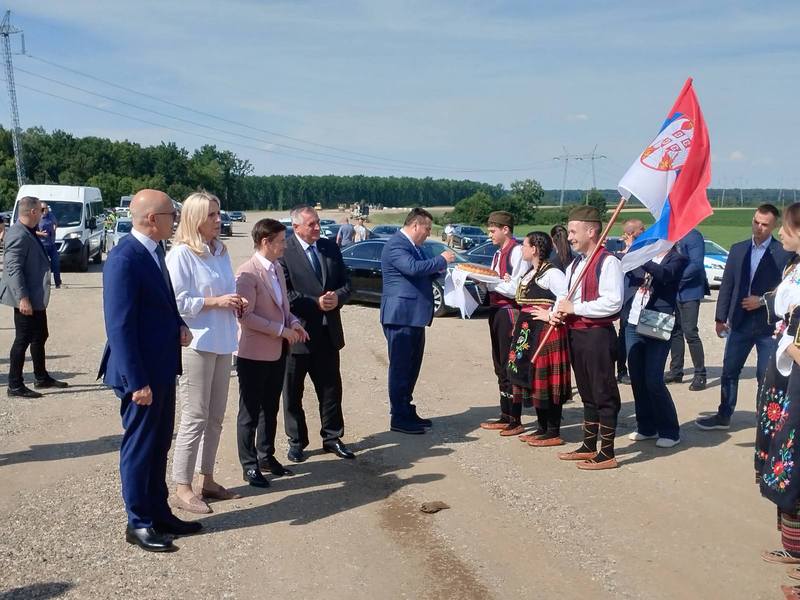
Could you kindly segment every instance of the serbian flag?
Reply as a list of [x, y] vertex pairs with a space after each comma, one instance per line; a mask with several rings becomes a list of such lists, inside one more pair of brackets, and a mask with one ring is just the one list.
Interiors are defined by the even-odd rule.
[[627, 272], [640, 266], [671, 247], [713, 212], [707, 197], [706, 190], [710, 183], [710, 147], [708, 131], [689, 77], [657, 135], [630, 167], [618, 184], [618, 191], [627, 201], [632, 195], [642, 202], [655, 218], [655, 223], [636, 239], [622, 261], [623, 271]]

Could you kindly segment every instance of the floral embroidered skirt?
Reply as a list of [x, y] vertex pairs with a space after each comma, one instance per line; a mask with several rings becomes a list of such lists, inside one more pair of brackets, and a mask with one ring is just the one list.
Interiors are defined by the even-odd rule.
[[528, 313], [520, 312], [514, 328], [507, 367], [507, 371], [510, 382], [514, 385], [532, 390], [531, 395], [535, 407], [546, 409], [554, 405], [561, 405], [571, 398], [571, 381], [570, 366], [566, 328], [562, 326], [557, 327], [550, 336], [535, 364], [531, 364], [531, 359], [550, 325], [534, 319]]

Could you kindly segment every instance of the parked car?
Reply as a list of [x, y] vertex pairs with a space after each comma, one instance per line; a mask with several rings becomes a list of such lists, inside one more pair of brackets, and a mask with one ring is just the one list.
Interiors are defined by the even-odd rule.
[[372, 233], [375, 237], [384, 238], [389, 237], [399, 231], [403, 227], [400, 225], [377, 225], [372, 229]]
[[725, 266], [727, 261], [728, 251], [716, 243], [710, 240], [705, 240], [704, 245], [705, 256], [704, 257], [704, 267], [709, 287], [716, 289], [720, 287]]
[[479, 264], [486, 266], [491, 266], [492, 261], [498, 247], [489, 240], [472, 248], [463, 254], [464, 258], [469, 262]]
[[[348, 246], [341, 251], [351, 280], [352, 299], [369, 303], [380, 303], [382, 287], [381, 255], [387, 240], [386, 238], [375, 238]], [[444, 304], [444, 288], [445, 274], [441, 273], [432, 283], [434, 300], [434, 316], [441, 316], [456, 309]], [[422, 252], [427, 258], [431, 258], [448, 249], [446, 245], [438, 241], [428, 239], [422, 246]], [[482, 304], [486, 294], [486, 289], [469, 279], [464, 287], [478, 303]], [[456, 263], [468, 262], [463, 256], [456, 254]], [[452, 269], [456, 264], [448, 265], [448, 269]]]
[[224, 211], [220, 211], [221, 223], [221, 228], [220, 235], [230, 237], [233, 235], [232, 230], [232, 222], [228, 212]]
[[[487, 241], [489, 237], [483, 230], [478, 227], [458, 224], [454, 224], [452, 234], [454, 247], [464, 250]], [[443, 229], [442, 234], [442, 241], [446, 241], [447, 237]]]
[[118, 244], [126, 235], [130, 234], [132, 227], [132, 219], [127, 218], [117, 220], [112, 231], [110, 231], [107, 237], [107, 248], [109, 251]]
[[321, 224], [321, 236], [335, 241], [338, 234], [339, 229], [341, 228], [341, 224]]
[[246, 222], [246, 214], [242, 211], [228, 211], [228, 214], [231, 220], [231, 221], [242, 222]]
[[320, 219], [320, 225], [323, 226], [328, 226], [337, 225], [336, 221], [333, 219]]

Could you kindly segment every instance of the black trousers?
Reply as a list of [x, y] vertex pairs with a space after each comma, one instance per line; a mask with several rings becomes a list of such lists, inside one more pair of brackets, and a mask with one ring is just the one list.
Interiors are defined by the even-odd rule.
[[512, 385], [508, 378], [507, 370], [509, 351], [516, 317], [515, 310], [509, 307], [491, 307], [488, 317], [488, 321], [490, 333], [491, 349], [494, 371], [496, 375], [501, 396], [508, 398], [510, 408], [512, 393]]
[[[258, 459], [274, 455], [275, 449], [274, 445], [277, 426], [277, 417], [286, 364], [286, 354], [276, 361], [261, 361], [237, 357], [236, 367], [239, 383], [239, 410], [237, 420], [237, 443], [239, 459], [243, 469], [258, 468]], [[257, 429], [259, 434], [259, 451], [256, 450], [256, 433]]]
[[16, 333], [15, 338], [10, 350], [9, 365], [8, 387], [12, 389], [20, 388], [24, 384], [23, 375], [23, 369], [26, 353], [29, 346], [33, 363], [35, 380], [42, 381], [49, 377], [45, 363], [45, 343], [49, 335], [48, 331], [46, 310], [34, 311], [31, 316], [24, 315], [15, 307], [14, 312], [14, 321]]
[[626, 363], [627, 356], [626, 339], [626, 332], [627, 320], [620, 317], [620, 323], [619, 332], [617, 338], [617, 374], [620, 376], [628, 374]]
[[287, 365], [283, 389], [285, 431], [291, 447], [305, 448], [309, 444], [308, 431], [302, 403], [306, 375], [310, 376], [318, 399], [321, 424], [320, 435], [324, 443], [337, 440], [344, 435], [344, 423], [342, 409], [342, 387], [339, 352], [332, 343], [325, 327], [323, 333], [316, 336], [315, 343], [311, 352], [307, 354], [290, 354], [287, 359]]
[[671, 339], [671, 357], [669, 373], [675, 375], [683, 374], [685, 351], [684, 338], [688, 347], [694, 367], [694, 374], [706, 376], [706, 370], [704, 362], [704, 351], [698, 328], [698, 319], [700, 304], [700, 300], [684, 302], [677, 302], [675, 325]]
[[617, 333], [612, 326], [583, 329], [569, 329], [570, 355], [577, 385], [584, 407], [585, 421], [598, 422], [609, 427], [616, 427], [618, 413], [622, 404], [615, 375], [615, 364], [618, 341]]

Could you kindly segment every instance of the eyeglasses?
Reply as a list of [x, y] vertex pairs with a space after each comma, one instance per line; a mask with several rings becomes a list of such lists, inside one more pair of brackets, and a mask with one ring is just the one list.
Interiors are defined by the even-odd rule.
[[150, 213], [155, 216], [163, 215], [167, 215], [171, 216], [173, 221], [176, 220], [177, 216], [177, 211], [173, 211], [169, 212], [166, 212]]

